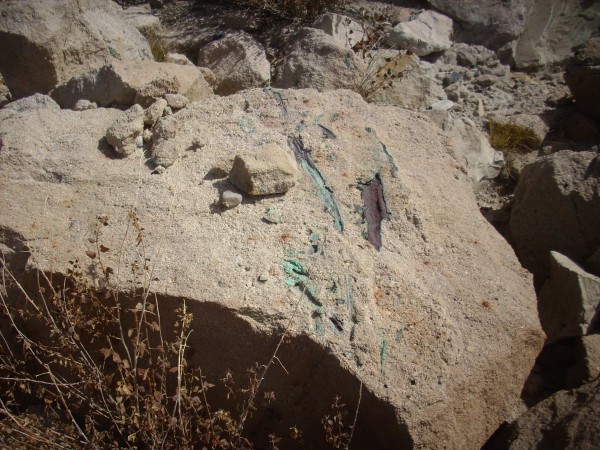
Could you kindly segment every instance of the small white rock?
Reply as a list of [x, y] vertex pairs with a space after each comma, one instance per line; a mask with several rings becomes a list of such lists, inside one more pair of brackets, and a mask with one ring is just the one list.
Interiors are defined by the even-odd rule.
[[163, 116], [168, 116], [173, 114], [172, 108], [168, 106], [164, 108]]
[[138, 148], [142, 148], [144, 143], [144, 140], [142, 135], [141, 135], [137, 137], [136, 136], [135, 143]]
[[227, 208], [233, 208], [239, 205], [242, 201], [242, 195], [238, 193], [232, 191], [226, 190], [221, 195], [220, 203]]

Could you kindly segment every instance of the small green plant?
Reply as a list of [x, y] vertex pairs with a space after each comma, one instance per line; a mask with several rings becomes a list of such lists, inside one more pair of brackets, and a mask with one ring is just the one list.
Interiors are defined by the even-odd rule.
[[508, 152], [526, 153], [537, 149], [542, 143], [531, 128], [521, 126], [514, 123], [501, 123], [490, 119], [488, 129], [491, 144], [494, 148]]

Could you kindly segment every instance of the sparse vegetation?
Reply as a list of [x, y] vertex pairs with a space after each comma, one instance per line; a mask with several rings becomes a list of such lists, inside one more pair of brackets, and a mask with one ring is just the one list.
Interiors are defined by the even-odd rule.
[[349, 2], [348, 0], [232, 0], [237, 4], [249, 7], [256, 8], [266, 11], [274, 15], [285, 19], [292, 20], [308, 21], [312, 20], [321, 14], [338, 8]]
[[169, 52], [169, 44], [156, 29], [152, 28], [147, 31], [144, 34], [147, 39], [150, 46], [151, 51], [155, 61], [160, 62], [164, 62], [166, 54]]
[[[181, 301], [176, 312], [174, 323], [166, 323], [157, 298], [149, 289], [156, 279], [146, 251], [143, 228], [134, 212], [129, 212], [129, 223], [137, 256], [128, 266], [131, 289], [127, 291], [117, 284], [119, 269], [105, 264], [106, 256], [114, 251], [102, 244], [102, 234], [109, 221], [107, 216], [100, 216], [86, 254], [92, 265], [73, 260], [64, 278], [59, 280], [38, 272], [38, 292], [31, 295], [6, 266], [4, 256], [0, 258], [0, 410], [0, 442], [20, 448], [35, 446], [42, 448], [166, 448], [250, 449], [255, 445], [243, 435], [245, 422], [259, 408], [264, 407], [275, 399], [275, 393], [261, 390], [261, 385], [274, 362], [280, 363], [277, 354], [295, 317], [295, 312], [268, 362], [248, 369], [246, 382], [238, 385], [231, 370], [225, 373], [222, 382], [227, 398], [238, 405], [231, 410], [212, 408], [206, 392], [214, 386], [204, 376], [200, 367], [191, 366], [188, 361], [188, 339], [193, 331], [194, 319], [185, 302]], [[335, 448], [349, 448], [358, 413], [358, 405], [352, 427], [344, 426], [341, 399], [335, 398], [334, 415], [323, 419], [325, 430], [323, 439]], [[302, 442], [302, 429], [294, 425], [289, 431], [289, 438]], [[268, 438], [271, 449], [277, 449], [281, 438], [272, 433]]]
[[526, 153], [537, 149], [541, 144], [539, 139], [531, 128], [523, 127], [514, 123], [500, 123], [490, 119], [488, 130], [491, 144], [494, 148], [508, 152], [513, 152]]

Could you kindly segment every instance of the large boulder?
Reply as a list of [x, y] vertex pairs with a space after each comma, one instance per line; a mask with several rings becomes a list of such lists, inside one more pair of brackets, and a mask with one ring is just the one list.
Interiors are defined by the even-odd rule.
[[536, 67], [565, 60], [573, 54], [573, 48], [585, 44], [600, 27], [600, 2], [584, 0], [536, 0], [527, 15], [522, 35], [518, 38], [514, 50], [513, 63], [518, 68]]
[[422, 66], [418, 56], [401, 52], [397, 50], [379, 50], [372, 55], [373, 60], [368, 64], [369, 68], [362, 78], [359, 88], [362, 95], [370, 102], [387, 104], [415, 110], [429, 109], [434, 103], [448, 99], [440, 82], [428, 74]]
[[395, 48], [402, 50], [410, 50], [419, 56], [423, 56], [438, 52], [442, 52], [449, 49], [452, 45], [451, 37], [453, 29], [452, 20], [448, 17], [432, 11], [426, 11], [417, 15], [413, 20], [406, 22], [402, 22], [395, 26], [386, 39], [386, 43]]
[[504, 1], [490, 0], [427, 0], [433, 7], [457, 21], [463, 28], [463, 38], [472, 43], [498, 48], [515, 39], [523, 32], [527, 11], [534, 0], [508, 0]]
[[549, 343], [568, 337], [577, 337], [586, 335], [595, 329], [599, 317], [600, 297], [600, 278], [588, 273], [568, 258], [554, 250], [551, 254], [551, 266], [550, 275], [540, 292], [538, 300], [540, 319]]
[[600, 379], [585, 385], [576, 390], [560, 391], [536, 405], [494, 436], [493, 440], [486, 446], [486, 450], [524, 450], [528, 449], [561, 450], [566, 449], [593, 450], [598, 448], [598, 436], [600, 432]]
[[315, 88], [321, 91], [335, 89], [354, 89], [359, 85], [366, 68], [364, 63], [353, 51], [333, 37], [321, 30], [310, 28], [302, 28], [290, 40], [291, 50], [283, 59], [277, 68], [277, 75], [273, 86], [281, 88]]
[[4, 108], [6, 109], [20, 112], [28, 110], [41, 109], [47, 108], [52, 109], [60, 109], [60, 106], [50, 97], [46, 95], [40, 94], [35, 94], [28, 97], [22, 98], [8, 104]]
[[[13, 237], [1, 243], [16, 249], [14, 256], [30, 253], [29, 266], [59, 277], [76, 257], [87, 275], [89, 244], [100, 214], [104, 264], [114, 269], [113, 283], [124, 290], [132, 280], [130, 263], [141, 255], [127, 218], [133, 208], [144, 231], [144, 252], [153, 268], [152, 283], [164, 322], [184, 300], [194, 319], [187, 345], [194, 348], [187, 365], [200, 368], [209, 381], [221, 379], [228, 369], [241, 377], [246, 368], [269, 360], [282, 330], [290, 328], [278, 356], [280, 363], [271, 367], [264, 385], [276, 395], [268, 410], [259, 409], [247, 423], [249, 434], [257, 424], [272, 432], [302, 423], [304, 447], [323, 447], [322, 416], [328, 414], [336, 393], [354, 411], [361, 381], [363, 388], [353, 448], [443, 448], [479, 449], [493, 431], [513, 415], [524, 382], [543, 343], [530, 275], [522, 270], [510, 246], [480, 214], [470, 183], [447, 144], [447, 136], [420, 114], [394, 107], [369, 104], [352, 91], [280, 90], [255, 89], [227, 97], [212, 97], [159, 120], [176, 125], [160, 138], [180, 151], [176, 163], [161, 171], [145, 166], [143, 157], [115, 159], [107, 149], [103, 134], [122, 112], [101, 108], [86, 111], [46, 110], [18, 113], [0, 110], [0, 232]], [[302, 175], [294, 187], [283, 194], [249, 198], [231, 210], [221, 206], [222, 192], [233, 190], [230, 181], [211, 170], [223, 160], [251, 152], [268, 144], [295, 156]], [[379, 252], [372, 243], [377, 233], [381, 246]]]
[[365, 36], [364, 28], [361, 24], [346, 16], [340, 14], [328, 13], [318, 17], [313, 24], [313, 28], [319, 29], [336, 39], [338, 43], [348, 48], [352, 48], [357, 44], [362, 41]]
[[229, 95], [247, 88], [264, 86], [269, 83], [271, 66], [267, 58], [263, 46], [252, 38], [249, 34], [240, 31], [228, 34], [221, 39], [213, 41], [199, 50], [198, 65], [212, 70], [218, 82], [215, 92], [220, 95]]
[[[62, 107], [71, 109], [81, 99], [92, 101], [103, 107], [115, 105], [130, 106], [136, 102], [136, 96], [147, 108], [156, 98], [168, 93], [178, 93], [184, 95], [191, 101], [198, 101], [213, 95], [212, 90], [204, 78], [200, 69], [194, 66], [147, 61], [132, 63], [125, 63], [117, 62], [88, 72], [73, 78], [67, 82], [62, 84], [52, 91], [51, 95]], [[160, 84], [168, 85], [161, 90]]]
[[510, 221], [510, 230], [515, 250], [522, 264], [536, 275], [536, 283], [539, 288], [548, 275], [550, 268], [550, 254], [552, 250], [559, 252], [581, 265], [590, 257], [600, 244], [600, 167], [597, 154], [593, 152], [576, 152], [564, 150], [542, 158], [524, 167], [514, 194], [514, 205], [512, 209]]
[[581, 49], [577, 53], [575, 57], [567, 67], [565, 75], [565, 80], [575, 100], [577, 108], [592, 117], [600, 124], [600, 89], [597, 88], [600, 84], [600, 37], [592, 39]]
[[137, 30], [123, 19], [120, 8], [115, 2], [108, 0], [7, 0], [0, 3], [0, 69], [14, 97], [18, 98], [38, 93], [47, 93], [58, 84], [68, 81], [72, 77], [114, 61], [125, 61], [129, 63], [152, 59], [152, 55], [147, 41]]

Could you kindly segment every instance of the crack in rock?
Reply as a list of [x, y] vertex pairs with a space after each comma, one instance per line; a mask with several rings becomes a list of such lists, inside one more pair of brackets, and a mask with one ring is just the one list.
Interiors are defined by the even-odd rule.
[[381, 232], [381, 222], [388, 217], [389, 213], [384, 195], [383, 184], [378, 172], [373, 179], [361, 185], [360, 187], [364, 204], [363, 216], [367, 224], [367, 240], [379, 251], [382, 245]]

